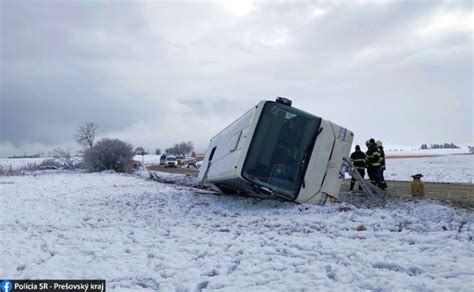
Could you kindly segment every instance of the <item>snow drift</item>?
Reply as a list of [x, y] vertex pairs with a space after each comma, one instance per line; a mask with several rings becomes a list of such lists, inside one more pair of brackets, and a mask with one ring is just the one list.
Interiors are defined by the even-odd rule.
[[231, 196], [221, 196], [192, 193], [191, 188], [161, 184], [138, 177], [108, 173], [57, 173], [33, 176], [0, 177], [0, 227], [2, 263], [0, 270], [2, 276], [12, 278], [103, 278], [107, 280], [107, 288], [113, 290], [162, 290], [199, 291], [203, 289], [250, 290], [399, 290], [469, 290], [468, 284], [474, 281], [472, 265], [474, 261], [473, 236], [473, 214], [425, 201], [395, 201], [384, 208], [359, 208], [346, 203], [324, 206], [302, 205]]

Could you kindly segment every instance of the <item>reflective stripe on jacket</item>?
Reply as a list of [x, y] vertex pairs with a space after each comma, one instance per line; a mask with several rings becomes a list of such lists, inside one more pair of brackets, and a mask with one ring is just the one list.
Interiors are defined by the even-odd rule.
[[384, 154], [383, 146], [379, 146], [378, 148], [380, 155], [380, 161], [381, 169], [384, 170], [386, 169], [385, 158], [385, 152]]
[[367, 157], [367, 165], [370, 167], [380, 167], [381, 165], [381, 161], [380, 163], [381, 157], [378, 147], [375, 145], [371, 145], [367, 151], [366, 153]]

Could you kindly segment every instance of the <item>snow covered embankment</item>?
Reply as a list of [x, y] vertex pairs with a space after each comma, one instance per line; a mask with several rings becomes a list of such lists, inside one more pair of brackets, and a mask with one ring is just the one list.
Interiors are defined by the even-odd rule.
[[[472, 265], [474, 261], [473, 236], [473, 213], [467, 213], [424, 201], [402, 203], [382, 209], [362, 209], [339, 204], [321, 207], [229, 196], [196, 195], [182, 187], [178, 188], [129, 176], [114, 174], [79, 174], [69, 173], [32, 176], [0, 177], [0, 227], [2, 263], [0, 274], [8, 278], [105, 278], [110, 290], [139, 289], [146, 291], [163, 290], [193, 290], [225, 288], [229, 290], [328, 290], [468, 290], [474, 279]], [[360, 225], [364, 225], [366, 231], [355, 231]]]
[[463, 183], [468, 183], [472, 184], [474, 181], [474, 155], [447, 155], [448, 156], [414, 158], [396, 159], [386, 159], [386, 165], [387, 169], [384, 174], [386, 180], [412, 181], [411, 175], [421, 173], [424, 175], [423, 180], [429, 182]]

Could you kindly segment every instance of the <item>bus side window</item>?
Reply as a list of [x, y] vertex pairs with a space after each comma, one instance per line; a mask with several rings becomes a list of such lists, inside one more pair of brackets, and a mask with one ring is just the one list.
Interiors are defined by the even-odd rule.
[[214, 154], [216, 150], [216, 147], [213, 147], [213, 149], [211, 151], [208, 161], [212, 161]]
[[230, 142], [231, 148], [229, 152], [233, 152], [233, 151], [237, 150], [238, 146], [239, 143], [241, 138], [242, 132], [241, 130], [238, 134], [236, 134], [232, 137]]

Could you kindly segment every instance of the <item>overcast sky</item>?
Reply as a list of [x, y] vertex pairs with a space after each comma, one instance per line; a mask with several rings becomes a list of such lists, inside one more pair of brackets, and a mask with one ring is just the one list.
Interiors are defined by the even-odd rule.
[[203, 151], [212, 136], [261, 100], [284, 96], [292, 99], [294, 106], [354, 130], [356, 143], [361, 143], [371, 137], [384, 141], [386, 145], [413, 145], [450, 142], [473, 145], [473, 9], [471, 1], [409, 1], [401, 2], [357, 1], [276, 3], [245, 1], [190, 2], [74, 1], [5, 1], [1, 0], [1, 37], [0, 156], [50, 150], [58, 146], [79, 148], [73, 142], [74, 129], [84, 121], [98, 122], [100, 137], [119, 138], [150, 150], [169, 147], [176, 141], [193, 140], [197, 149]]

